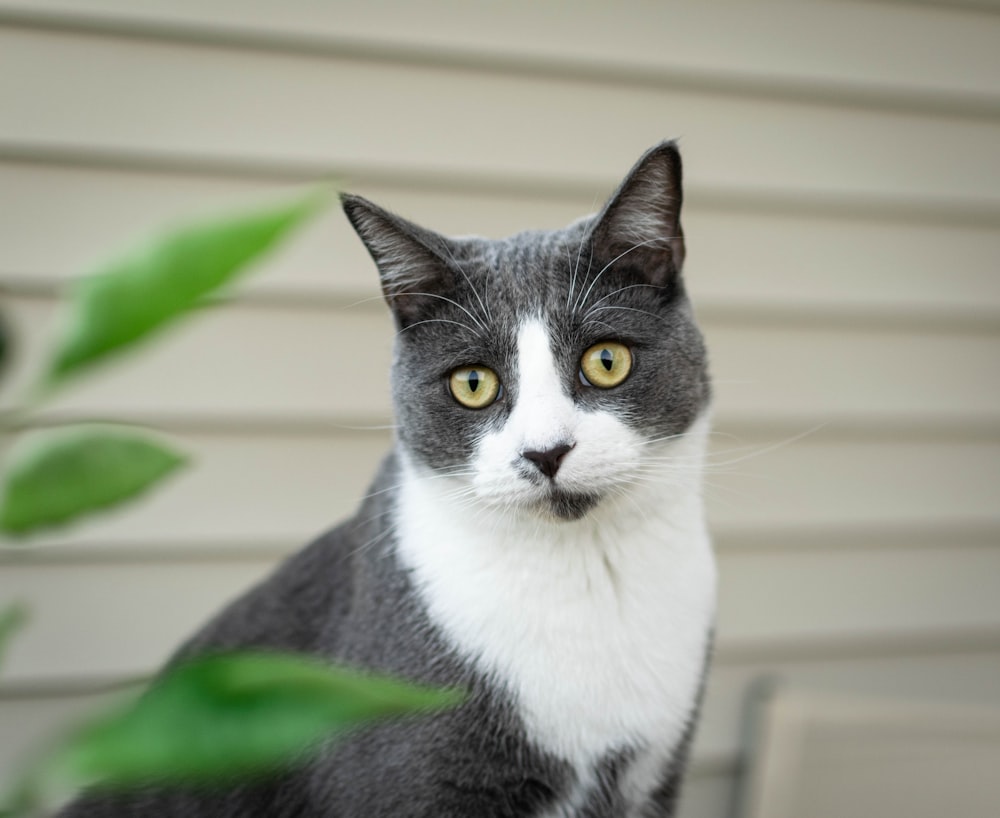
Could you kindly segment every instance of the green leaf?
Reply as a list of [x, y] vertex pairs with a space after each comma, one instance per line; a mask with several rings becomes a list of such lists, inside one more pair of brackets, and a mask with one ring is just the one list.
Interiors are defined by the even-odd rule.
[[8, 644], [12, 636], [24, 625], [27, 620], [27, 610], [23, 605], [15, 604], [4, 609], [0, 614], [0, 667], [2, 667], [2, 663], [6, 650]]
[[138, 495], [186, 462], [186, 457], [151, 438], [134, 431], [105, 426], [77, 426], [37, 433], [24, 440], [12, 451], [0, 506], [0, 530], [10, 534], [23, 534], [42, 527], [65, 523], [85, 513], [119, 504]]
[[57, 766], [83, 782], [96, 782], [102, 787], [120, 789], [154, 783], [200, 784], [266, 774], [304, 760], [304, 754], [319, 747], [324, 740], [374, 719], [433, 711], [457, 705], [464, 696], [456, 691], [434, 689], [327, 665], [312, 657], [260, 652], [218, 654], [197, 659], [169, 670], [139, 700], [78, 731], [58, 755]]
[[49, 387], [66, 377], [125, 349], [198, 306], [205, 297], [233, 279], [254, 260], [326, 204], [327, 196], [314, 194], [291, 203], [255, 212], [192, 225], [171, 232], [80, 281], [73, 291], [66, 330], [47, 370], [45, 385]]

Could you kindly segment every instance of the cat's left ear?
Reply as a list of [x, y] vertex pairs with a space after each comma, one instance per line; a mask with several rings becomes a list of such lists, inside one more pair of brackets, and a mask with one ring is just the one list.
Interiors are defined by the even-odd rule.
[[401, 328], [421, 320], [432, 306], [437, 293], [448, 290], [452, 283], [451, 269], [448, 261], [449, 251], [445, 237], [419, 226], [376, 205], [360, 196], [341, 193], [341, 201], [345, 212], [378, 267], [383, 293]]
[[652, 148], [642, 156], [626, 177], [597, 218], [591, 233], [595, 255], [608, 263], [619, 258], [631, 267], [641, 269], [652, 285], [664, 286], [681, 271], [685, 255], [684, 239], [680, 221], [682, 198], [682, 166], [679, 152], [674, 141], [666, 141]]

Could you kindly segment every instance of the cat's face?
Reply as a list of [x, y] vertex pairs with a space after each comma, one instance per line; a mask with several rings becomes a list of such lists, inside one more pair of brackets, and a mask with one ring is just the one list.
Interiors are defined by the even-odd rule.
[[401, 442], [412, 461], [439, 473], [450, 473], [467, 486], [463, 500], [507, 509], [516, 514], [563, 520], [580, 519], [609, 496], [625, 494], [646, 477], [649, 459], [663, 456], [659, 443], [684, 434], [708, 405], [709, 389], [705, 350], [679, 275], [684, 252], [680, 224], [680, 161], [673, 144], [664, 143], [645, 154], [601, 213], [558, 231], [525, 233], [497, 241], [475, 238], [449, 239], [415, 226], [356, 197], [344, 197], [345, 209], [379, 266], [384, 290], [399, 328], [391, 381]]

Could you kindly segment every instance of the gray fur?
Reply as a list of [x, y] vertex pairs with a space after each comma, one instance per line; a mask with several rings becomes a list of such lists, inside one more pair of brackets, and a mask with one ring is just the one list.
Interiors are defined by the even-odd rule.
[[[516, 329], [525, 316], [543, 316], [554, 339], [566, 387], [579, 403], [610, 408], [649, 438], [683, 433], [707, 404], [710, 390], [703, 342], [694, 322], [679, 270], [684, 253], [680, 222], [680, 160], [673, 143], [662, 143], [643, 156], [601, 213], [553, 232], [525, 232], [503, 240], [447, 239], [410, 223], [358, 197], [344, 196], [344, 209], [380, 267], [383, 287], [398, 327], [392, 377], [399, 447], [436, 470], [462, 466], [484, 425], [501, 425], [519, 396], [513, 383], [494, 405], [476, 412], [460, 407], [449, 394], [446, 377], [453, 368], [477, 361], [501, 374], [513, 370]], [[426, 683], [467, 686], [470, 701], [453, 712], [373, 727], [335, 746], [309, 766], [253, 786], [239, 786], [220, 792], [150, 791], [127, 797], [88, 795], [67, 808], [63, 818], [114, 816], [357, 818], [545, 815], [571, 791], [575, 776], [568, 764], [533, 747], [509, 697], [454, 652], [430, 621], [395, 554], [395, 535], [388, 527], [398, 466], [393, 452], [385, 460], [359, 513], [288, 560], [268, 579], [223, 611], [182, 649], [180, 657], [218, 648], [261, 647], [300, 651]], [[589, 388], [578, 379], [580, 350], [607, 338], [625, 342], [633, 349], [634, 369], [627, 381], [612, 391]], [[578, 818], [611, 818], [625, 814], [618, 785], [633, 755], [627, 747], [606, 758]], [[672, 816], [688, 744], [684, 741], [663, 773], [663, 784], [642, 815]], [[600, 497], [565, 496], [554, 500], [556, 513], [568, 519], [583, 516]]]

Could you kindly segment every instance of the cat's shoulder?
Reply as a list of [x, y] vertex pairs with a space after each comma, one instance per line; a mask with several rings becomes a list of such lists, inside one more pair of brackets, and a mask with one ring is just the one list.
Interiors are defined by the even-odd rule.
[[220, 650], [254, 648], [312, 652], [321, 631], [332, 619], [345, 617], [353, 595], [355, 524], [353, 518], [320, 535], [306, 546], [282, 561], [262, 580], [224, 607], [179, 651], [181, 656]]

